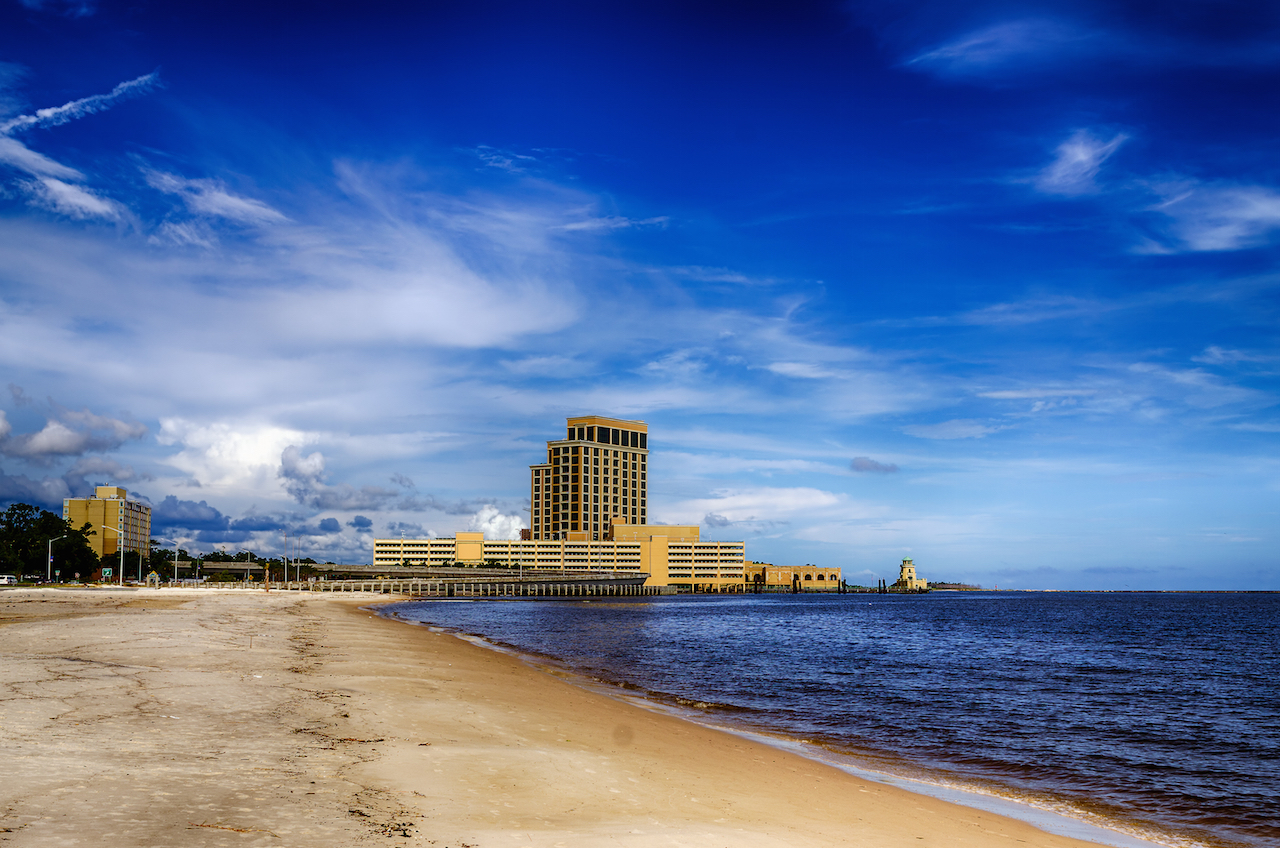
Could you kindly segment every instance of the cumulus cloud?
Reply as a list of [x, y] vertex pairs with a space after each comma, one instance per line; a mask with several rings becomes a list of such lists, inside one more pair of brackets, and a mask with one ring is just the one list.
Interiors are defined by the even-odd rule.
[[323, 510], [375, 509], [383, 507], [391, 500], [400, 496], [398, 491], [381, 487], [367, 486], [358, 488], [346, 483], [332, 486], [325, 483], [325, 460], [323, 454], [317, 451], [305, 456], [296, 445], [288, 445], [281, 454], [279, 475], [284, 481], [285, 488], [300, 504]]
[[1077, 130], [1072, 136], [1057, 147], [1055, 159], [1034, 178], [1034, 186], [1043, 193], [1071, 196], [1096, 192], [1098, 188], [1095, 179], [1103, 164], [1129, 137], [1123, 134], [1117, 134], [1107, 141], [1100, 140], [1086, 130]]
[[321, 520], [318, 525], [320, 530], [324, 533], [329, 534], [341, 532], [341, 527], [339, 521], [335, 518], [330, 517]]
[[358, 514], [346, 525], [360, 532], [371, 532], [373, 524], [372, 520], [365, 516]]
[[199, 423], [185, 418], [161, 418], [161, 430], [156, 439], [162, 445], [181, 445], [181, 450], [167, 459], [168, 463], [181, 470], [202, 486], [228, 493], [258, 493], [271, 485], [271, 481], [279, 479], [280, 457], [286, 447], [309, 444], [315, 437], [302, 431], [245, 421]]
[[981, 438], [1007, 428], [1007, 425], [1003, 426], [972, 419], [953, 419], [948, 421], [931, 425], [911, 425], [904, 428], [906, 434], [920, 438], [943, 440]]
[[9, 475], [0, 469], [0, 504], [16, 502], [27, 502], [50, 509], [61, 506], [63, 499], [73, 494], [64, 480], [58, 477], [46, 477], [39, 479], [33, 479], [23, 475]]
[[894, 473], [900, 470], [898, 465], [891, 463], [882, 463], [868, 457], [860, 456], [853, 459], [850, 464], [851, 470], [858, 473], [874, 473], [883, 474]]
[[70, 489], [77, 494], [87, 494], [96, 485], [115, 485], [141, 480], [148, 481], [153, 479], [151, 475], [137, 473], [131, 466], [127, 466], [106, 457], [98, 456], [85, 456], [77, 459], [63, 476]]
[[479, 510], [472, 518], [468, 526], [469, 530], [483, 532], [486, 539], [507, 540], [514, 540], [519, 538], [521, 529], [525, 528], [525, 524], [520, 516], [503, 514], [496, 506], [486, 505]]
[[37, 432], [25, 434], [13, 434], [11, 425], [6, 419], [0, 427], [0, 454], [35, 461], [46, 461], [54, 458], [76, 456], [91, 452], [100, 452], [118, 449], [124, 442], [142, 438], [148, 430], [142, 424], [95, 414], [86, 409], [80, 411], [56, 408], [56, 417], [48, 418], [44, 427]]
[[153, 505], [152, 514], [153, 528], [181, 528], [191, 530], [227, 530], [230, 525], [230, 519], [219, 510], [203, 500], [199, 501], [184, 500], [168, 494], [162, 501]]

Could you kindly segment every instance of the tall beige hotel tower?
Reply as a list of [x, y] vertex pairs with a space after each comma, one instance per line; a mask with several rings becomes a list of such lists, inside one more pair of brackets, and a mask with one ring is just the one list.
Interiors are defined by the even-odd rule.
[[558, 540], [597, 541], [609, 537], [611, 524], [647, 524], [647, 425], [642, 421], [623, 420], [597, 416], [567, 418], [567, 439], [547, 441], [547, 462], [531, 466], [531, 535], [534, 540]]

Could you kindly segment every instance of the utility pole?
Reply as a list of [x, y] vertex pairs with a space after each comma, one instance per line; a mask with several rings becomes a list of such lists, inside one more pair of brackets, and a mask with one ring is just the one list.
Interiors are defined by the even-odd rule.
[[48, 541], [48, 547], [46, 563], [47, 565], [47, 575], [46, 582], [51, 582], [52, 578], [52, 571], [51, 567], [52, 561], [52, 555], [51, 550], [52, 542], [67, 538], [68, 536], [64, 535]]

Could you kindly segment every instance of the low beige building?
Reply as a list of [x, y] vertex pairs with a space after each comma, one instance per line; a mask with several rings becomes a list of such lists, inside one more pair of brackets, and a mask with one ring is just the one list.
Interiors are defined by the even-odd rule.
[[647, 585], [668, 586], [691, 590], [695, 587], [713, 587], [711, 591], [724, 591], [728, 586], [741, 587], [744, 581], [745, 546], [743, 542], [703, 542], [697, 525], [644, 525], [623, 523], [620, 517], [614, 520], [604, 540], [587, 539], [584, 531], [566, 533], [563, 539], [487, 540], [479, 532], [460, 532], [453, 537], [430, 539], [374, 539], [374, 566], [448, 565], [509, 567], [530, 570], [607, 570], [622, 574], [648, 574]]
[[746, 562], [744, 570], [745, 581], [753, 591], [757, 586], [766, 591], [782, 591], [789, 590], [802, 592], [823, 591], [838, 591], [842, 580], [841, 569], [810, 565], [796, 566], [778, 566], [768, 563]]
[[149, 551], [151, 520], [151, 506], [127, 499], [127, 489], [113, 486], [98, 486], [92, 498], [64, 498], [62, 517], [77, 529], [88, 523], [93, 525], [94, 534], [89, 536], [90, 546], [99, 557], [117, 555], [122, 545], [124, 550], [137, 552], [145, 556]]

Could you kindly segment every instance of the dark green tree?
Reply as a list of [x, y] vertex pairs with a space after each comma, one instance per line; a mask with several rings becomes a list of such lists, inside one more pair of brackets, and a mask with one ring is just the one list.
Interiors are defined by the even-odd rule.
[[91, 523], [77, 529], [56, 514], [25, 503], [14, 503], [0, 515], [0, 572], [44, 577], [50, 540], [66, 536], [52, 543], [53, 568], [61, 571], [65, 580], [78, 571], [86, 576], [96, 568], [97, 559], [87, 538], [95, 532]]

